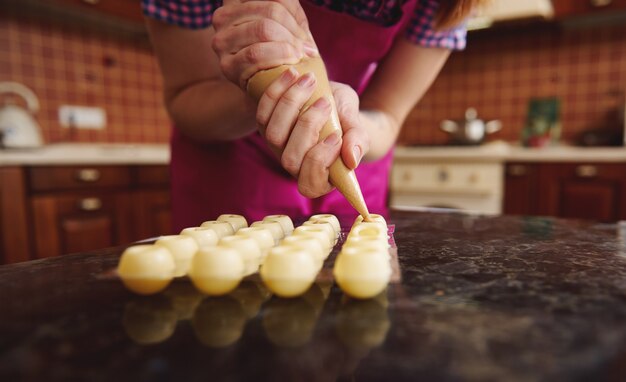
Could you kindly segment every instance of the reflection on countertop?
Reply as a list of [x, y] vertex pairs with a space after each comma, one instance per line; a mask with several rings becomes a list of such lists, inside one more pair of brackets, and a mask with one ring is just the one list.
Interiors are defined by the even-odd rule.
[[64, 143], [47, 145], [39, 148], [27, 149], [0, 149], [0, 166], [21, 165], [58, 165], [111, 164], [165, 164], [169, 163], [170, 154], [169, 145], [165, 144], [117, 144], [97, 143], [93, 144], [85, 143]]
[[621, 225], [603, 225], [583, 221], [522, 217], [489, 217], [456, 213], [394, 212], [388, 220], [396, 225], [395, 235], [403, 283], [390, 285], [385, 294], [367, 302], [347, 299], [335, 285], [318, 284], [301, 298], [285, 300], [270, 296], [261, 284], [246, 282], [231, 294], [219, 298], [202, 296], [185, 281], [174, 282], [162, 295], [140, 298], [127, 292], [118, 280], [100, 276], [115, 268], [121, 248], [0, 266], [0, 380], [154, 380], [413, 380], [524, 381], [547, 380], [624, 380], [626, 353], [626, 245]]

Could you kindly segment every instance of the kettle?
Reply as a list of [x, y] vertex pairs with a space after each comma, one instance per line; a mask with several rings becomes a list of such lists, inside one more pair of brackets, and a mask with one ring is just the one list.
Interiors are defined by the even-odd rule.
[[462, 145], [476, 145], [482, 143], [486, 135], [499, 131], [502, 127], [500, 120], [493, 120], [486, 123], [482, 120], [477, 118], [477, 111], [473, 108], [468, 108], [465, 113], [465, 120], [460, 121], [446, 120], [442, 121], [440, 128], [451, 135], [451, 143]]
[[14, 82], [0, 82], [0, 95], [10, 93], [16, 94], [23, 98], [26, 102], [27, 110], [18, 105], [15, 105], [7, 101], [0, 108], [0, 147], [7, 148], [33, 148], [43, 146], [43, 141], [39, 127], [33, 116], [39, 109], [39, 102], [33, 91], [21, 84]]

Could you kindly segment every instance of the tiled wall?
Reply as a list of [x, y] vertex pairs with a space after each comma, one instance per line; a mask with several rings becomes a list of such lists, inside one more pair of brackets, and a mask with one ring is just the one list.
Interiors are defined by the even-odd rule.
[[[461, 117], [466, 107], [476, 107], [481, 117], [487, 119], [497, 118], [503, 121], [504, 129], [490, 138], [517, 141], [524, 123], [528, 100], [532, 97], [558, 96], [562, 103], [563, 139], [572, 141], [581, 130], [615, 121], [616, 116], [611, 114], [619, 103], [624, 101], [623, 94], [626, 89], [626, 26], [566, 29], [555, 26], [544, 26], [471, 33], [467, 50], [453, 55], [432, 87], [421, 102], [409, 116], [400, 138], [402, 143], [423, 144], [437, 144], [446, 142], [447, 135], [438, 129], [441, 119]], [[33, 89], [41, 100], [41, 110], [37, 116], [46, 142], [75, 141], [125, 142], [166, 142], [169, 135], [169, 122], [161, 102], [161, 79], [146, 37], [128, 36], [110, 33], [107, 29], [82, 26], [47, 17], [35, 17], [27, 12], [5, 12], [0, 12], [0, 79], [20, 82]], [[58, 106], [68, 104], [106, 107], [108, 124], [105, 130], [78, 130], [74, 137], [58, 123]]]
[[[41, 109], [36, 118], [41, 127], [46, 143], [70, 141], [87, 142], [167, 142], [169, 135], [169, 122], [162, 105], [161, 81], [159, 72], [146, 37], [129, 36], [100, 28], [34, 16], [27, 12], [0, 12], [0, 81], [16, 81], [30, 87], [39, 97]], [[58, 107], [63, 104], [104, 107], [107, 115], [107, 127], [101, 130], [76, 130], [73, 135], [58, 123]]]
[[415, 144], [436, 144], [445, 142], [448, 136], [438, 129], [441, 120], [449, 118], [456, 119], [462, 117], [466, 107], [475, 106], [483, 119], [501, 119], [504, 126], [503, 130], [493, 135], [490, 139], [519, 140], [526, 116], [528, 100], [532, 97], [560, 97], [561, 104], [562, 140], [573, 141], [579, 132], [588, 128], [617, 123], [617, 106], [624, 103], [624, 93], [626, 89], [626, 26], [567, 29], [556, 26], [544, 26], [480, 32], [470, 35], [467, 51], [453, 55], [432, 87], [408, 118], [401, 136], [401, 142]]

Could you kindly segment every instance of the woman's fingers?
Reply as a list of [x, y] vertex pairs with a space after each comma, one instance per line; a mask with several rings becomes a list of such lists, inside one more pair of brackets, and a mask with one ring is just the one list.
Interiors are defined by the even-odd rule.
[[265, 138], [270, 145], [280, 150], [284, 149], [293, 128], [298, 120], [302, 108], [309, 99], [315, 89], [315, 85], [316, 81], [313, 73], [307, 73], [298, 79], [280, 98], [276, 104], [265, 130]]
[[341, 153], [342, 158], [347, 167], [353, 169], [358, 166], [363, 156], [369, 151], [370, 143], [369, 136], [366, 131], [362, 126], [359, 109], [359, 99], [357, 93], [350, 87], [344, 84], [336, 83], [331, 83], [331, 87], [333, 92], [341, 125], [344, 133], [343, 142]]
[[348, 168], [355, 169], [359, 165], [362, 158], [369, 150], [370, 143], [369, 136], [365, 130], [361, 128], [351, 128], [344, 132], [343, 139], [343, 143], [341, 151], [341, 157]]
[[250, 2], [235, 3], [230, 6], [224, 6], [217, 9], [214, 13], [212, 23], [216, 30], [220, 31], [229, 27], [240, 25], [249, 22], [265, 19], [272, 20], [281, 25], [297, 38], [306, 40], [308, 33], [308, 27], [300, 21], [286, 8], [280, 3], [273, 1], [248, 1]]
[[300, 116], [289, 137], [288, 141], [281, 157], [281, 165], [293, 176], [298, 178], [303, 161], [305, 156], [310, 149], [318, 143], [320, 131], [328, 119], [330, 115], [331, 108], [328, 99], [322, 97], [315, 102]]
[[296, 69], [291, 67], [286, 70], [275, 80], [269, 85], [259, 100], [256, 112], [256, 120], [259, 128], [264, 136], [265, 133], [265, 128], [268, 123], [277, 103], [282, 96], [296, 81], [300, 77]]
[[285, 64], [297, 64], [303, 56], [298, 50], [288, 43], [279, 41], [277, 42], [262, 42], [251, 45], [239, 51], [234, 55], [228, 54], [220, 56], [220, 62], [221, 70], [228, 79], [245, 89], [248, 79], [261, 70], [268, 69]]
[[300, 193], [305, 197], [314, 198], [321, 196], [331, 191], [333, 187], [329, 182], [329, 167], [338, 158], [341, 147], [342, 138], [335, 132], [328, 136], [321, 142], [312, 147], [305, 156], [301, 167], [298, 179], [298, 188]]
[[212, 45], [213, 49], [219, 57], [220, 67], [226, 78], [244, 88], [249, 78], [260, 70], [267, 69], [284, 64], [297, 64], [305, 55], [314, 56], [318, 55], [317, 49], [311, 39], [305, 14], [297, 0], [256, 1], [234, 0], [229, 0], [214, 12], [212, 22], [216, 32], [213, 38]]
[[273, 20], [269, 19], [256, 19], [227, 28], [213, 38], [212, 47], [218, 54], [235, 54], [242, 49], [256, 43], [263, 42], [279, 41], [291, 44], [301, 55], [305, 55], [304, 46], [304, 42], [297, 38], [287, 30], [284, 26]]

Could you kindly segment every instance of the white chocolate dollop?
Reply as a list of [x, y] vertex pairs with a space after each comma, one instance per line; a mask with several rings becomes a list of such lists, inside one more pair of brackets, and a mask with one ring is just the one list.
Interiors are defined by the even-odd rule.
[[201, 291], [209, 295], [221, 295], [229, 293], [237, 287], [244, 276], [244, 263], [241, 257], [235, 249], [222, 246], [201, 248], [192, 261], [189, 272], [189, 276], [195, 286]]
[[130, 290], [138, 294], [147, 295], [156, 293], [166, 288], [172, 280], [174, 276], [176, 266], [172, 254], [166, 249], [162, 247], [151, 245], [138, 245], [129, 247], [124, 251], [118, 264], [117, 272], [125, 286]]
[[189, 269], [190, 264], [193, 257], [199, 248], [197, 242], [192, 237], [185, 235], [169, 235], [165, 236], [161, 236], [155, 243], [154, 246], [161, 246], [169, 250], [173, 257], [176, 265], [175, 277], [180, 277], [186, 275]]
[[235, 214], [222, 214], [215, 220], [219, 221], [228, 222], [232, 226], [234, 231], [236, 232], [240, 229], [243, 228], [248, 227], [248, 225], [247, 221], [244, 216]]

